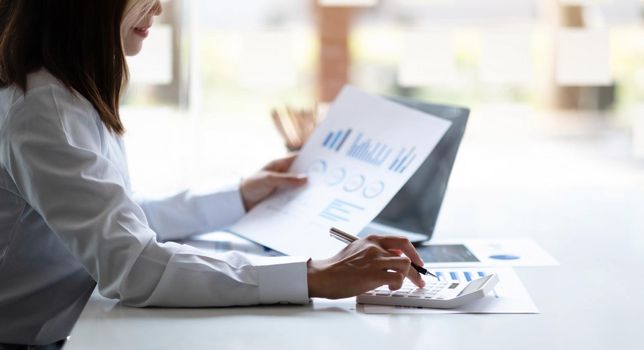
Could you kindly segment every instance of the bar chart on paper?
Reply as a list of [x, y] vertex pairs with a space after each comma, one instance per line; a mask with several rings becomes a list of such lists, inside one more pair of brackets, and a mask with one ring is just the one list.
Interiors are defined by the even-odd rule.
[[342, 147], [351, 134], [353, 129], [346, 129], [348, 130], [334, 131], [329, 132], [325, 138], [323, 143], [323, 147], [338, 152]]
[[322, 143], [323, 148], [336, 152], [342, 151], [344, 146], [348, 144], [348, 148], [345, 153], [347, 157], [361, 162], [367, 164], [379, 167], [389, 161], [388, 170], [394, 173], [403, 174], [417, 158], [416, 146], [402, 146], [398, 147], [398, 152], [394, 154], [394, 147], [385, 142], [378, 141], [362, 132], [354, 132], [354, 128], [346, 128], [348, 129], [329, 131], [326, 135]]
[[410, 164], [414, 161], [416, 157], [416, 152], [415, 154], [416, 148], [412, 147], [407, 149], [406, 148], [402, 148], [395, 159], [390, 165], [389, 170], [398, 173], [404, 173]]
[[392, 150], [386, 143], [376, 142], [371, 139], [364, 136], [364, 134], [360, 133], [353, 142], [347, 153], [347, 156], [377, 166], [382, 165], [390, 155]]

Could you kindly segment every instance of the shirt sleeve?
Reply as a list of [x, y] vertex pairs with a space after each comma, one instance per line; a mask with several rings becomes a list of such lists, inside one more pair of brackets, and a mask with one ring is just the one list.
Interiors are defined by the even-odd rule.
[[143, 210], [150, 226], [157, 234], [158, 240], [162, 241], [183, 239], [196, 234], [214, 231], [230, 226], [237, 221], [245, 214], [245, 210], [238, 185], [232, 185], [208, 192], [199, 192], [187, 190], [166, 198], [154, 199], [137, 196], [136, 200]]
[[194, 307], [245, 305], [268, 303], [308, 303], [306, 258], [289, 257], [254, 262], [246, 255], [233, 252], [225, 254], [210, 254], [192, 247], [175, 243], [157, 243], [155, 232], [150, 228], [143, 210], [134, 200], [126, 187], [124, 175], [107, 154], [114, 151], [108, 145], [110, 135], [102, 125], [91, 105], [69, 93], [61, 87], [51, 86], [38, 93], [30, 91], [23, 102], [14, 107], [0, 137], [0, 160], [11, 175], [21, 194], [65, 244], [97, 282], [100, 293], [108, 298], [118, 298], [125, 304], [133, 306], [161, 306]]

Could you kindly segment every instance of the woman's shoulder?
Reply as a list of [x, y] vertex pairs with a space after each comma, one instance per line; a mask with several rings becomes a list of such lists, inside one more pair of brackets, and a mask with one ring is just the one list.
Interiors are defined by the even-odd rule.
[[57, 78], [44, 68], [29, 75], [27, 82], [27, 89], [24, 93], [24, 99], [23, 103], [32, 104], [37, 107], [40, 102], [50, 103], [55, 103], [59, 109], [64, 108], [79, 109], [83, 110], [85, 114], [95, 112], [93, 106], [82, 96], [76, 92], [71, 90], [66, 86]]
[[27, 78], [27, 93], [36, 93], [40, 91], [44, 88], [64, 88], [63, 84], [45, 68], [41, 68], [40, 70], [30, 73]]
[[88, 136], [92, 139], [100, 139], [104, 131], [97, 113], [91, 104], [79, 94], [70, 90], [55, 77], [47, 71], [43, 69], [28, 75], [27, 90], [23, 91], [14, 87], [7, 88], [1, 93], [5, 95], [4, 101], [5, 115], [2, 123], [3, 134], [9, 136], [26, 133], [34, 133], [40, 130], [48, 130], [49, 134], [58, 132], [66, 134], [68, 138], [75, 135]]
[[7, 111], [9, 113], [16, 109], [25, 109], [32, 110], [45, 107], [45, 109], [63, 109], [82, 110], [86, 114], [96, 114], [94, 108], [84, 97], [68, 88], [58, 79], [45, 69], [41, 69], [28, 75], [27, 80], [27, 89], [25, 91], [15, 86], [11, 86], [1, 90], [3, 97], [3, 104]]

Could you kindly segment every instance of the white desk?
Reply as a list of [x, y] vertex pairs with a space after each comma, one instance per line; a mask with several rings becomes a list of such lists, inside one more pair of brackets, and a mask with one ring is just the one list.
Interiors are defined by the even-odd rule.
[[[223, 349], [345, 349], [370, 348], [428, 349], [635, 349], [639, 345], [644, 324], [641, 317], [644, 311], [642, 270], [644, 266], [644, 192], [630, 191], [614, 191], [602, 192], [580, 190], [567, 192], [502, 193], [485, 191], [452, 193], [451, 202], [462, 200], [457, 208], [449, 204], [445, 210], [452, 229], [469, 236], [488, 237], [530, 235], [559, 260], [562, 266], [551, 268], [521, 268], [518, 273], [541, 311], [538, 315], [366, 315], [357, 311], [353, 299], [337, 301], [316, 300], [309, 306], [277, 306], [213, 309], [137, 309], [120, 306], [115, 302], [96, 296], [92, 298], [77, 324], [65, 349], [181, 349], [200, 348]], [[623, 285], [624, 289], [611, 289], [608, 283]]]

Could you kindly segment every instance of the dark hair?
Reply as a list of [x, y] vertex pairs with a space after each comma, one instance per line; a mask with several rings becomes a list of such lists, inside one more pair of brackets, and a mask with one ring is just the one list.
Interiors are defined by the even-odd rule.
[[125, 131], [118, 110], [122, 90], [128, 79], [127, 64], [123, 50], [121, 34], [121, 25], [128, 0], [0, 0], [0, 87], [15, 85], [27, 91], [27, 75], [44, 67], [72, 92], [76, 92], [88, 100], [97, 111], [102, 121], [110, 131], [120, 135]]

